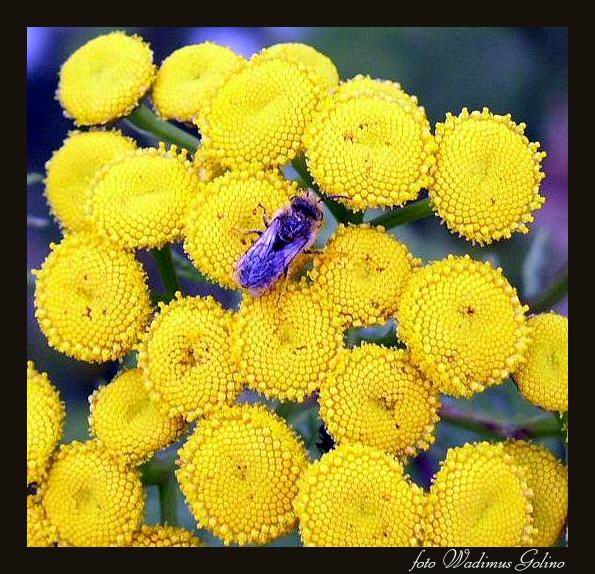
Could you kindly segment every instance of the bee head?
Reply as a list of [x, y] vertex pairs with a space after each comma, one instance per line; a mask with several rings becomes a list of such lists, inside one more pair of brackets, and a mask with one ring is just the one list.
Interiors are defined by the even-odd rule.
[[319, 201], [317, 197], [310, 193], [305, 194], [307, 195], [293, 197], [291, 203], [292, 209], [300, 213], [305, 217], [317, 221], [321, 221], [323, 218], [323, 212], [319, 205]]

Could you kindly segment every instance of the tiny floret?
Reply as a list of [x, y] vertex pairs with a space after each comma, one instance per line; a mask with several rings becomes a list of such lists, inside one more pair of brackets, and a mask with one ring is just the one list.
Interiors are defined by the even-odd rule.
[[165, 525], [143, 525], [135, 534], [129, 546], [134, 547], [200, 547], [204, 546], [200, 539], [184, 528]]
[[27, 547], [53, 547], [58, 545], [57, 533], [55, 529], [49, 522], [42, 505], [41, 500], [39, 495], [27, 495]]

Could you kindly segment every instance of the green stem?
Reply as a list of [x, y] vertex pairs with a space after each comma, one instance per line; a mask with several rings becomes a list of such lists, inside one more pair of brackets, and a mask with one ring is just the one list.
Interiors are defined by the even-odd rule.
[[372, 219], [368, 223], [371, 225], [382, 226], [386, 229], [390, 229], [403, 224], [413, 222], [430, 216], [434, 213], [431, 207], [429, 198], [419, 200], [404, 207], [388, 211]]
[[160, 119], [144, 104], [141, 104], [124, 120], [129, 124], [138, 132], [154, 136], [165, 142], [184, 148], [194, 153], [200, 145], [200, 140], [190, 134], [170, 123]]
[[39, 173], [33, 172], [27, 174], [27, 186], [30, 186], [39, 183], [43, 181], [43, 175]]
[[173, 265], [170, 247], [167, 245], [159, 249], [156, 248], [151, 250], [152, 255], [156, 261], [158, 268], [168, 300], [171, 300], [179, 289], [178, 279]]
[[568, 293], [568, 264], [566, 263], [556, 279], [549, 287], [535, 298], [529, 305], [531, 312], [536, 314], [550, 310], [554, 305], [563, 300]]
[[170, 474], [167, 479], [158, 484], [161, 520], [161, 524], [166, 524], [170, 526], [177, 526], [178, 524], [177, 508], [178, 500], [178, 495], [175, 478]]

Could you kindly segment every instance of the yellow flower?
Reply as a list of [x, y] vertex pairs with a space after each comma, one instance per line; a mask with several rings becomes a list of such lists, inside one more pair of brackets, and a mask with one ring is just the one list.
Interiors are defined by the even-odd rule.
[[419, 523], [422, 515], [424, 498], [423, 491], [411, 482], [404, 473], [402, 465], [391, 456], [373, 447], [356, 444], [337, 447], [309, 467], [299, 482], [299, 492], [294, 504], [300, 523], [301, 538], [306, 546], [419, 546]]
[[244, 68], [246, 61], [230, 49], [211, 42], [205, 42], [200, 44], [184, 46], [170, 54], [162, 63], [157, 73], [152, 93], [154, 106], [160, 115], [166, 119], [174, 119], [181, 122], [188, 122], [199, 116], [208, 105], [217, 91], [231, 75]]
[[223, 404], [233, 402], [241, 391], [242, 383], [237, 373], [237, 368], [232, 359], [230, 345], [233, 316], [232, 312], [224, 310], [218, 302], [211, 297], [183, 297], [176, 292], [176, 299], [167, 305], [160, 304], [161, 311], [154, 319], [144, 339], [139, 352], [138, 363], [143, 372], [143, 380], [151, 398], [171, 417], [182, 416], [191, 421], [212, 411]]
[[513, 459], [515, 464], [523, 467], [526, 474], [527, 483], [534, 495], [532, 500], [534, 521], [534, 525], [537, 531], [531, 543], [532, 546], [551, 546], [555, 544], [562, 533], [566, 521], [568, 509], [568, 469], [559, 461], [543, 446], [522, 441], [512, 441], [505, 443], [505, 450]]
[[58, 543], [56, 531], [48, 521], [41, 503], [39, 495], [29, 495], [27, 498], [27, 547], [50, 547], [57, 546]]
[[295, 64], [301, 64], [311, 69], [321, 88], [327, 89], [337, 85], [339, 81], [339, 74], [332, 60], [309, 45], [298, 43], [283, 43], [276, 44], [264, 49], [258, 54], [252, 57], [252, 61], [272, 60], [279, 59]]
[[130, 541], [135, 530], [140, 526], [143, 515], [144, 493], [139, 473], [127, 465], [125, 459], [111, 453], [95, 441], [81, 443], [75, 442], [62, 446], [50, 471], [42, 492], [43, 504], [49, 520], [57, 529], [60, 539], [73, 546], [94, 546], [125, 545]]
[[164, 448], [179, 438], [185, 429], [185, 423], [182, 417], [170, 417], [159, 409], [157, 404], [150, 400], [149, 395], [142, 382], [142, 371], [137, 368], [120, 373], [109, 385], [98, 388], [90, 398], [90, 415], [89, 422], [91, 432], [98, 440], [107, 449], [123, 456], [132, 463], [137, 464], [147, 459], [156, 451]]
[[346, 227], [341, 224], [321, 255], [315, 257], [313, 269], [310, 273], [315, 288], [320, 290], [327, 301], [334, 306], [348, 326], [359, 326], [385, 323], [397, 310], [399, 301], [403, 291], [412, 274], [414, 268], [420, 265], [420, 260], [413, 258], [406, 246], [398, 241], [381, 227], [371, 227], [367, 225], [352, 226]]
[[392, 97], [375, 90], [359, 92], [355, 95], [347, 93], [339, 93], [326, 100], [310, 124], [305, 139], [306, 154], [308, 169], [322, 191], [328, 195], [346, 196], [338, 199], [353, 210], [363, 210], [367, 208], [400, 205], [417, 197], [421, 188], [428, 186], [431, 180], [429, 170], [434, 161], [435, 144], [423, 109], [404, 104]]
[[200, 181], [187, 157], [186, 149], [179, 152], [175, 145], [167, 149], [161, 142], [158, 148], [139, 149], [136, 153], [121, 157], [103, 168], [96, 176], [92, 184], [86, 207], [91, 220], [101, 234], [123, 247], [129, 249], [158, 247], [181, 239], [183, 222], [190, 201], [198, 192]]
[[266, 167], [282, 166], [294, 158], [301, 149], [305, 130], [311, 120], [320, 92], [317, 81], [310, 68], [278, 59], [250, 62], [243, 70], [231, 77], [215, 95], [207, 112], [203, 133], [204, 144], [213, 150], [222, 165], [235, 168], [251, 163]]
[[524, 312], [528, 309], [520, 304], [515, 290], [504, 277], [500, 268], [494, 269], [489, 263], [472, 260], [469, 256], [459, 257], [449, 255], [446, 259], [435, 262], [417, 271], [409, 282], [402, 296], [398, 315], [399, 335], [410, 351], [412, 361], [444, 393], [459, 397], [468, 397], [492, 385], [498, 384], [509, 375], [522, 360], [527, 346], [527, 329]]
[[523, 395], [531, 402], [547, 410], [566, 412], [568, 408], [568, 318], [552, 313], [544, 313], [529, 318], [527, 323], [531, 330], [531, 339], [525, 357], [525, 361], [513, 375], [514, 379]]
[[186, 220], [184, 249], [199, 270], [211, 279], [228, 288], [238, 288], [234, 275], [235, 267], [240, 258], [259, 237], [252, 230], [263, 230], [265, 212], [270, 218], [281, 208], [289, 203], [292, 196], [297, 194], [296, 184], [283, 179], [279, 174], [271, 172], [237, 172], [231, 171], [204, 185], [191, 206]]
[[439, 396], [437, 391], [410, 362], [406, 351], [368, 344], [364, 344], [352, 350], [343, 350], [330, 370], [320, 390], [320, 415], [330, 433], [338, 444], [362, 443], [401, 456], [412, 456], [419, 450], [426, 450], [434, 441], [434, 426], [438, 420]]
[[332, 309], [322, 301], [312, 289], [304, 288], [303, 284], [283, 282], [274, 289], [258, 297], [245, 295], [238, 315], [234, 349], [239, 361], [241, 375], [248, 387], [256, 390], [268, 397], [284, 400], [302, 401], [319, 387], [326, 375], [329, 362], [341, 347], [343, 342], [341, 326]]
[[99, 169], [119, 156], [134, 151], [137, 144], [130, 138], [126, 137], [116, 130], [93, 130], [85, 132], [74, 131], [70, 133], [60, 149], [55, 152], [46, 164], [47, 175], [45, 193], [51, 210], [62, 227], [71, 231], [89, 230], [91, 226], [84, 211], [84, 206], [93, 176]]
[[153, 82], [155, 71], [153, 63], [153, 54], [148, 44], [136, 35], [130, 36], [122, 32], [114, 32], [93, 39], [75, 51], [62, 66], [57, 94], [59, 100], [66, 114], [79, 125], [103, 124], [129, 114], [145, 94]]
[[46, 373], [37, 373], [33, 361], [27, 361], [27, 483], [38, 483], [46, 473], [52, 455], [62, 435], [65, 417], [65, 407], [56, 388], [51, 383]]
[[492, 444], [482, 442], [449, 449], [446, 458], [436, 476], [427, 499], [424, 527], [424, 546], [464, 546], [468, 547], [485, 546], [524, 546], [532, 543], [533, 529], [532, 506], [532, 494], [526, 482], [523, 470], [514, 464], [512, 459], [506, 452], [502, 443]]
[[201, 182], [209, 182], [225, 173], [226, 169], [217, 162], [212, 153], [203, 146], [200, 146], [196, 151], [193, 158], [193, 166]]
[[465, 107], [458, 117], [447, 114], [445, 122], [436, 124], [437, 159], [432, 171], [434, 182], [430, 188], [430, 197], [435, 211], [446, 223], [450, 230], [482, 245], [504, 238], [510, 238], [513, 232], [528, 233], [527, 224], [534, 221], [532, 212], [540, 208], [545, 200], [539, 193], [540, 183], [544, 177], [540, 164], [546, 153], [538, 151], [540, 143], [530, 143], [524, 134], [525, 124], [515, 124], [509, 115], [502, 116], [491, 114], [487, 108], [470, 113]]
[[179, 527], [157, 525], [151, 526], [147, 525], [143, 525], [135, 534], [129, 546], [134, 547], [201, 547], [205, 545], [199, 539], [186, 529]]
[[120, 358], [135, 345], [149, 320], [151, 308], [145, 273], [132, 254], [121, 251], [110, 244], [91, 234], [67, 235], [59, 245], [50, 244], [51, 251], [40, 270], [32, 271], [36, 277], [35, 306], [37, 320], [51, 347], [76, 359], [91, 362], [103, 362]]
[[200, 525], [210, 530], [227, 544], [232, 543], [246, 544], [255, 543], [264, 544], [290, 531], [297, 522], [291, 505], [297, 492], [297, 480], [308, 464], [307, 453], [301, 441], [285, 421], [261, 405], [243, 405], [224, 408], [202, 421], [180, 451], [178, 480], [192, 512]]

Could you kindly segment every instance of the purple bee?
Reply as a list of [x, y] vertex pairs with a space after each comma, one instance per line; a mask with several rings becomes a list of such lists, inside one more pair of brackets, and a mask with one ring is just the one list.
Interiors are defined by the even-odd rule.
[[274, 284], [282, 275], [286, 275], [290, 265], [297, 256], [311, 246], [322, 223], [323, 217], [323, 212], [320, 206], [320, 200], [311, 192], [307, 192], [303, 195], [293, 197], [289, 205], [278, 211], [270, 222], [265, 221], [266, 227], [264, 232], [256, 231], [260, 236], [256, 241], [237, 263], [235, 271], [235, 278], [242, 287], [249, 289], [252, 294], [258, 294]]

